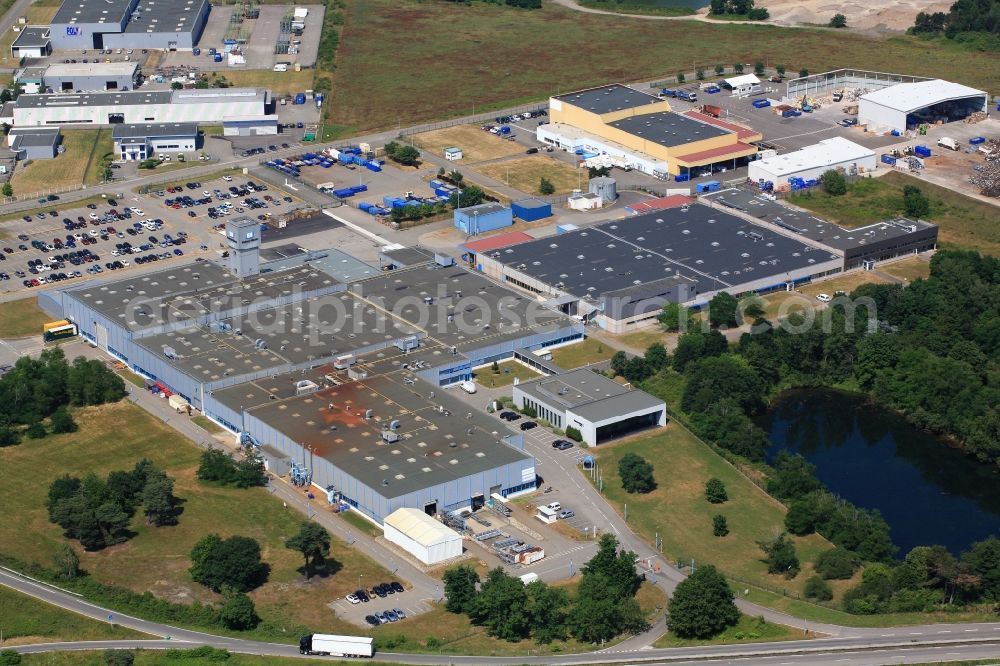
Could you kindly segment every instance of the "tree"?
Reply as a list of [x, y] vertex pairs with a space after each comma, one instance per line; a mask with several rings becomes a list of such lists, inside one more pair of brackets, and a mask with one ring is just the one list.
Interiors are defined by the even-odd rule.
[[744, 70], [744, 65], [741, 63], [735, 63], [733, 66], [734, 71], [738, 74], [742, 74]]
[[710, 5], [710, 14], [717, 15], [722, 15], [726, 13], [727, 7], [727, 0], [711, 0]]
[[847, 28], [847, 19], [845, 15], [840, 13], [836, 13], [830, 20], [828, 26], [832, 28]]
[[771, 542], [757, 542], [766, 555], [765, 560], [768, 566], [768, 572], [772, 574], [781, 574], [790, 579], [794, 578], [800, 572], [800, 564], [796, 554], [793, 542], [783, 533]]
[[618, 468], [624, 489], [629, 493], [649, 493], [657, 487], [653, 474], [653, 465], [637, 454], [631, 452], [626, 454], [619, 460]]
[[713, 518], [713, 534], [717, 537], [724, 537], [729, 534], [729, 530], [726, 517], [721, 514], [716, 514]]
[[820, 181], [824, 191], [832, 196], [841, 196], [847, 193], [847, 181], [843, 174], [839, 171], [835, 169], [831, 169], [824, 172], [821, 177]]
[[724, 73], [725, 69], [723, 65], [719, 64], [717, 64], [714, 69], [716, 75], [721, 75]]
[[555, 193], [556, 189], [552, 182], [543, 176], [540, 180], [538, 189], [541, 195], [550, 195]]
[[704, 358], [688, 365], [685, 370], [688, 380], [683, 390], [681, 401], [681, 407], [686, 413], [707, 412], [724, 401], [739, 406], [739, 410], [747, 414], [753, 414], [761, 409], [767, 388], [752, 367], [741, 357], [729, 354], [719, 356]]
[[680, 331], [685, 332], [690, 325], [693, 315], [690, 309], [676, 303], [666, 303], [662, 308], [662, 312], [658, 316], [658, 320], [665, 330], [670, 331]]
[[903, 200], [905, 212], [908, 217], [915, 219], [925, 218], [930, 213], [930, 200], [919, 187], [908, 185], [903, 188]]
[[734, 602], [734, 596], [724, 576], [711, 565], [703, 565], [678, 585], [668, 604], [668, 622], [671, 630], [678, 636], [684, 638], [707, 639], [734, 625], [739, 621], [740, 613]]
[[492, 362], [491, 369], [492, 373], [496, 374], [500, 374], [500, 369], [499, 365], [496, 360]]
[[12, 101], [12, 94], [8, 88], [3, 88], [0, 92], [0, 104], [3, 104], [7, 102]]
[[797, 499], [822, 487], [815, 475], [815, 467], [800, 455], [790, 453], [786, 450], [782, 450], [775, 458], [775, 474], [770, 477], [767, 484], [767, 492], [780, 500]]
[[235, 470], [234, 486], [241, 488], [245, 488], [261, 486], [265, 485], [267, 481], [265, 468], [263, 458], [251, 447], [244, 447], [244, 458], [236, 463]]
[[0, 425], [0, 448], [14, 445], [20, 443], [20, 436], [18, 431], [8, 425]]
[[0, 193], [2, 193], [4, 197], [12, 197], [14, 193], [11, 183], [8, 181], [3, 184], [2, 189]]
[[760, 76], [764, 74], [765, 70], [765, 63], [761, 61], [757, 61], [754, 66], [754, 71], [755, 75]]
[[463, 174], [456, 170], [452, 170], [448, 175], [449, 180], [451, 180], [454, 184], [459, 185], [463, 182], [464, 178]]
[[710, 301], [708, 313], [711, 325], [716, 328], [723, 327], [733, 327], [739, 325], [738, 316], [739, 302], [735, 297], [724, 291], [717, 293]]
[[665, 348], [661, 343], [654, 343], [647, 348], [643, 358], [649, 370], [654, 373], [659, 371], [669, 365], [670, 360]]
[[62, 543], [59, 548], [53, 559], [56, 570], [61, 578], [68, 580], [76, 579], [80, 574], [80, 561], [79, 557], [73, 548], [68, 543]]
[[804, 68], [803, 68], [799, 70], [799, 77], [801, 78], [808, 77], [809, 73], [808, 69]]
[[676, 80], [678, 84], [682, 84], [685, 82], [686, 78], [684, 73], [679, 71], [676, 75]]
[[146, 518], [148, 524], [156, 526], [174, 525], [178, 522], [177, 518], [178, 512], [177, 508], [178, 500], [173, 493], [174, 481], [159, 469], [147, 480], [142, 492], [142, 501]]
[[598, 543], [598, 552], [584, 566], [575, 604], [569, 615], [568, 622], [571, 633], [579, 640], [593, 643], [608, 640], [624, 632], [634, 633], [644, 630], [648, 626], [634, 597], [642, 582], [635, 570], [636, 555], [629, 551], [619, 550], [617, 540], [611, 534], [603, 534]]
[[726, 502], [728, 498], [727, 492], [725, 486], [721, 480], [713, 477], [706, 482], [705, 491], [706, 500], [714, 504], [718, 504]]
[[476, 586], [480, 581], [474, 569], [468, 565], [463, 565], [446, 570], [443, 576], [444, 587], [446, 599], [446, 608], [449, 612], [459, 614], [471, 614], [473, 609], [477, 593]]
[[530, 620], [527, 610], [527, 594], [523, 582], [518, 578], [509, 575], [502, 568], [498, 567], [490, 571], [481, 586], [480, 592], [475, 600], [470, 618], [474, 624], [485, 626], [489, 634], [503, 640], [516, 641], [528, 637], [530, 628]]
[[841, 580], [851, 578], [860, 564], [859, 558], [853, 553], [844, 548], [834, 548], [822, 552], [817, 558], [814, 569], [824, 579], [836, 579]]
[[680, 336], [677, 347], [672, 357], [672, 364], [674, 369], [679, 372], [684, 372], [689, 364], [700, 359], [720, 355], [727, 351], [728, 343], [724, 336], [717, 330], [713, 330], [707, 333], [697, 330], [692, 330]]
[[452, 192], [449, 202], [452, 208], [467, 207], [478, 205], [482, 203], [485, 199], [485, 194], [481, 188], [474, 185], [463, 188], [460, 192]]
[[22, 663], [21, 655], [13, 650], [7, 649], [5, 650], [0, 650], [0, 666], [16, 666]]
[[610, 368], [617, 376], [622, 376], [628, 363], [628, 358], [624, 351], [618, 351], [610, 358]]
[[183, 89], [183, 85], [182, 83], [178, 81], [173, 81], [170, 86], [172, 90], [179, 90]]
[[567, 618], [568, 595], [564, 589], [547, 585], [541, 581], [534, 581], [526, 587], [527, 602], [526, 609], [529, 619], [532, 637], [539, 643], [546, 644], [556, 640], [562, 640], [566, 638], [567, 630], [566, 624]]
[[[395, 162], [405, 165], [416, 165], [419, 161], [420, 153], [418, 149], [413, 146], [397, 144], [396, 142], [389, 142], [385, 147], [387, 155]], [[394, 146], [393, 147], [390, 153], [390, 146]]]
[[222, 606], [219, 610], [219, 619], [225, 627], [232, 630], [243, 631], [252, 629], [258, 625], [260, 620], [252, 600], [244, 593], [229, 590]]
[[784, 64], [779, 64], [775, 66], [775, 70], [778, 75], [783, 77], [784, 76], [786, 72], [786, 68]]
[[311, 577], [313, 570], [324, 562], [330, 551], [331, 538], [329, 533], [320, 525], [314, 522], [303, 522], [300, 526], [299, 532], [286, 541], [286, 548], [299, 551], [304, 556], [304, 573], [307, 580]]
[[696, 79], [700, 81], [704, 81], [706, 77], [704, 69], [700, 68], [699, 67], [696, 71]]
[[266, 582], [268, 567], [261, 560], [260, 545], [252, 537], [234, 536], [224, 539], [215, 534], [210, 534], [198, 541], [193, 548], [190, 555], [192, 564], [189, 570], [194, 581], [205, 585], [214, 591], [219, 592], [225, 587], [229, 587], [239, 592], [245, 592], [253, 589]]
[[36, 422], [29, 425], [29, 426], [25, 431], [26, 436], [30, 439], [39, 439], [44, 438], [47, 434], [45, 427], [42, 423]]
[[821, 601], [830, 601], [833, 597], [833, 591], [829, 584], [820, 576], [815, 575], [806, 580], [804, 591], [806, 598]]

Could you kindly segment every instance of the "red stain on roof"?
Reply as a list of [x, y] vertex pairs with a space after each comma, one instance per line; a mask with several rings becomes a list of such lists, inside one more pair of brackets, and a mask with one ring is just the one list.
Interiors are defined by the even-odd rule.
[[736, 133], [739, 140], [743, 141], [753, 137], [761, 137], [762, 135], [759, 131], [734, 123], [728, 122], [694, 110], [684, 112], [684, 115], [696, 120], [716, 126]]
[[638, 213], [649, 212], [649, 211], [675, 208], [690, 204], [694, 201], [693, 198], [681, 195], [672, 195], [645, 201], [629, 207], [634, 211]]
[[738, 156], [748, 150], [752, 151], [756, 151], [756, 147], [752, 145], [743, 143], [736, 144], [697, 152], [685, 155], [678, 156], [676, 160], [690, 163], [708, 159], [725, 157], [729, 155]]
[[502, 234], [465, 243], [463, 247], [472, 252], [481, 253], [528, 241], [537, 240], [524, 232], [516, 231]]

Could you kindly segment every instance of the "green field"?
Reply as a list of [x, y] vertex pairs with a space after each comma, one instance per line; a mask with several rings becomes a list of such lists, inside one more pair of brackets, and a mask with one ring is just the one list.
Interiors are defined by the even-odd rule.
[[607, 360], [615, 353], [615, 349], [593, 338], [588, 338], [583, 341], [551, 350], [553, 362], [563, 368], [571, 369]]
[[494, 373], [489, 366], [480, 368], [473, 373], [473, 380], [485, 388], [498, 388], [512, 385], [516, 377], [520, 382], [538, 378], [541, 374], [517, 361], [507, 361], [498, 364], [499, 373]]
[[207, 417], [199, 415], [192, 417], [191, 421], [211, 434], [219, 434], [227, 431], [226, 430]]
[[51, 605], [0, 585], [0, 615], [3, 632], [3, 646], [70, 640], [100, 640], [153, 638], [139, 632], [97, 621]]
[[544, 99], [550, 95], [609, 82], [653, 79], [698, 66], [712, 72], [716, 63], [754, 62], [786, 54], [789, 72], [804, 67], [816, 72], [845, 66], [939, 77], [988, 90], [1000, 88], [1000, 68], [997, 54], [962, 50], [959, 46], [903, 36], [876, 39], [851, 32], [838, 32], [834, 41], [828, 31], [745, 24], [719, 25], [693, 21], [652, 21], [626, 17], [584, 14], [547, 2], [541, 10], [525, 12], [487, 3], [462, 4], [411, 0], [347, 0], [347, 22], [341, 34], [328, 121], [355, 131], [402, 126], [437, 118], [460, 116]]
[[[189, 650], [180, 651], [146, 650], [135, 651], [135, 666], [173, 666], [190, 664], [199, 666], [214, 663], [229, 666], [301, 666], [303, 662], [302, 658], [245, 655], [233, 653], [222, 659], [210, 657], [206, 654], [200, 657], [196, 656]], [[22, 655], [22, 666], [106, 666], [107, 662], [103, 652], [91, 651], [77, 652], [47, 653]], [[332, 666], [342, 666], [358, 663], [354, 661], [324, 661], [323, 663]], [[394, 666], [388, 662], [383, 662], [385, 666]]]
[[[104, 148], [110, 149], [110, 130], [63, 130], [61, 144], [66, 150], [52, 159], [31, 161], [27, 166], [19, 162], [10, 181], [16, 196], [27, 196], [44, 193], [52, 190], [74, 188], [83, 184], [92, 156]], [[107, 140], [99, 144], [101, 136], [107, 134]]]
[[[663, 431], [591, 449], [598, 461], [604, 481], [604, 495], [621, 515], [627, 503], [629, 526], [651, 544], [657, 531], [663, 540], [663, 554], [668, 560], [687, 565], [693, 558], [696, 564], [713, 564], [727, 575], [750, 584], [800, 594], [806, 579], [812, 574], [811, 563], [819, 553], [833, 546], [817, 534], [794, 539], [802, 570], [794, 580], [768, 574], [757, 542], [771, 539], [783, 530], [785, 508], [677, 423], [671, 421]], [[649, 494], [628, 494], [622, 488], [617, 471], [617, 460], [627, 452], [637, 453], [653, 465], [657, 488]], [[704, 499], [704, 483], [711, 477], [722, 479], [730, 499], [721, 505], [711, 504]], [[718, 513], [726, 516], [731, 534], [721, 539], [712, 535], [712, 516]], [[855, 581], [830, 581], [838, 595]]]
[[669, 16], [684, 16], [694, 14], [694, 10], [684, 7], [665, 6], [656, 0], [576, 0], [579, 5], [585, 7], [625, 14], [635, 14]]
[[891, 172], [879, 178], [862, 179], [850, 184], [847, 194], [837, 197], [830, 196], [818, 188], [789, 197], [790, 202], [849, 227], [855, 227], [873, 223], [902, 213], [902, 190], [907, 185], [918, 186], [931, 200], [931, 212], [926, 218], [940, 227], [939, 238], [943, 246], [973, 249], [996, 255], [1000, 254], [1000, 226], [996, 222], [1000, 212], [996, 206], [970, 198], [958, 192], [896, 172]]
[[0, 338], [16, 338], [36, 335], [41, 337], [43, 324], [53, 320], [39, 308], [35, 296], [21, 299], [0, 303]]
[[114, 143], [113, 142], [112, 131], [108, 128], [99, 130], [90, 156], [85, 170], [83, 182], [87, 185], [95, 185], [100, 183], [101, 177], [100, 160], [106, 155], [113, 158]]
[[764, 621], [760, 618], [743, 615], [738, 624], [727, 629], [710, 640], [704, 641], [680, 638], [669, 632], [657, 640], [653, 645], [657, 648], [686, 647], [702, 645], [765, 642], [791, 640], [799, 640], [805, 638], [802, 631]]

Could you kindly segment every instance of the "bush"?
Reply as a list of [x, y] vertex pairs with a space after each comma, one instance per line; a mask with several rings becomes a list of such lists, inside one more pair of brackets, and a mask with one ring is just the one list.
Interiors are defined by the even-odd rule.
[[805, 585], [804, 592], [806, 598], [821, 601], [830, 601], [833, 597], [833, 591], [829, 584], [820, 576], [814, 575], [807, 580]]
[[845, 15], [840, 13], [836, 13], [830, 20], [828, 26], [834, 28], [847, 28], [847, 20]]
[[711, 478], [706, 482], [705, 491], [706, 500], [714, 504], [725, 503], [728, 499], [727, 491], [722, 481], [716, 478]]
[[53, 433], [70, 433], [78, 431], [78, 426], [64, 405], [55, 411], [50, 418], [50, 423]]
[[920, 188], [910, 185], [906, 185], [903, 191], [903, 199], [904, 207], [907, 217], [915, 219], [925, 218], [930, 213], [930, 201]]
[[725, 69], [723, 65], [719, 64], [717, 64], [714, 69], [716, 75], [721, 75], [724, 73]]
[[677, 83], [683, 84], [685, 82], [686, 78], [684, 73], [679, 71], [676, 75], [676, 79]]
[[827, 580], [834, 579], [841, 580], [851, 578], [860, 564], [860, 560], [855, 554], [844, 548], [834, 548], [823, 552], [818, 556], [814, 567], [817, 573]]
[[572, 426], [567, 426], [565, 433], [567, 438], [577, 442], [582, 442], [582, 435], [580, 431], [576, 428]]
[[726, 537], [729, 533], [727, 519], [722, 514], [718, 514], [713, 517], [713, 534], [717, 537]]
[[244, 593], [229, 593], [219, 612], [220, 620], [224, 626], [232, 630], [243, 631], [255, 628], [261, 620], [256, 613], [252, 600]]
[[251, 538], [242, 536], [234, 536], [224, 539], [215, 534], [210, 534], [197, 542], [191, 552], [191, 563], [190, 572], [192, 579], [218, 592], [225, 588], [230, 588], [237, 592], [246, 592], [266, 583], [269, 567], [261, 561], [261, 549], [257, 541]]
[[134, 652], [130, 650], [109, 649], [104, 651], [104, 659], [106, 666], [132, 666], [135, 660], [135, 656]]
[[30, 439], [39, 439], [43, 438], [47, 435], [47, 431], [42, 423], [37, 422], [29, 425], [25, 432], [26, 436]]
[[555, 193], [556, 189], [552, 182], [545, 177], [541, 177], [539, 184], [539, 193], [543, 195], [550, 195]]
[[13, 650], [2, 650], [0, 653], [0, 666], [15, 666], [21, 663], [22, 659], [20, 654]]
[[624, 489], [630, 493], [648, 493], [656, 489], [657, 485], [653, 476], [653, 468], [651, 464], [639, 455], [630, 452], [626, 454], [619, 460], [618, 469]]
[[163, 653], [166, 658], [172, 660], [188, 660], [204, 662], [222, 662], [227, 660], [231, 657], [231, 653], [223, 649], [216, 648], [209, 646], [202, 646], [197, 648], [187, 649], [174, 649], [168, 650]]
[[775, 574], [781, 574], [788, 579], [795, 578], [800, 570], [800, 564], [796, 554], [793, 542], [783, 532], [773, 542], [757, 542], [766, 555], [765, 560], [768, 566], [768, 573]]
[[526, 416], [530, 418], [537, 418], [537, 410], [531, 406], [526, 405], [520, 409], [521, 413]]
[[843, 174], [839, 171], [835, 169], [830, 169], [822, 174], [820, 180], [824, 191], [832, 196], [841, 196], [847, 193], [847, 183]]

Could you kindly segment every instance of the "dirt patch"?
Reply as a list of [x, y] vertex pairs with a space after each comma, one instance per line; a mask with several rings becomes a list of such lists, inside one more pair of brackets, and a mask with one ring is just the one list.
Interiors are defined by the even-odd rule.
[[452, 127], [417, 134], [412, 138], [415, 145], [440, 157], [444, 155], [444, 148], [457, 147], [463, 151], [463, 158], [456, 162], [456, 169], [460, 165], [512, 156], [522, 152], [522, 147], [514, 142], [505, 140], [474, 125], [459, 125]]
[[917, 13], [922, 12], [932, 13], [940, 11], [947, 12], [951, 4], [950, 0], [884, 0], [872, 3], [849, 2], [838, 3], [827, 0], [759, 0], [755, 6], [767, 8], [770, 13], [772, 22], [782, 25], [826, 25], [835, 14], [845, 14], [849, 28], [868, 30], [903, 31], [912, 26]]
[[535, 195], [540, 194], [539, 187], [542, 178], [546, 178], [554, 185], [556, 193], [568, 193], [576, 189], [586, 190], [589, 179], [587, 172], [544, 155], [533, 155], [524, 158], [497, 162], [479, 167], [477, 170], [490, 177], [528, 194]]

